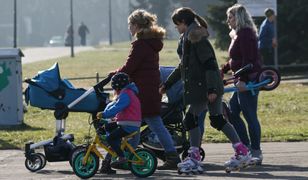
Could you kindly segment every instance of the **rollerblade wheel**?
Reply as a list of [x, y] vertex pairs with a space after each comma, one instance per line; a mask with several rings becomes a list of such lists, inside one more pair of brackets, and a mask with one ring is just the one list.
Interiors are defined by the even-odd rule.
[[180, 169], [178, 169], [178, 173], [180, 176], [183, 172], [180, 171]]

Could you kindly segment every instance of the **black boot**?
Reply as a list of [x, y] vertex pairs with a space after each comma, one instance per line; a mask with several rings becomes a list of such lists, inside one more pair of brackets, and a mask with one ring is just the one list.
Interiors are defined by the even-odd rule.
[[116, 170], [111, 169], [110, 162], [110, 160], [103, 160], [102, 163], [101, 170], [100, 168], [100, 173], [105, 174], [116, 174]]
[[165, 153], [166, 160], [162, 166], [157, 167], [158, 170], [176, 170], [177, 168], [177, 164], [181, 162], [181, 161], [178, 154], [176, 153], [178, 152], [167, 152], [169, 153]]

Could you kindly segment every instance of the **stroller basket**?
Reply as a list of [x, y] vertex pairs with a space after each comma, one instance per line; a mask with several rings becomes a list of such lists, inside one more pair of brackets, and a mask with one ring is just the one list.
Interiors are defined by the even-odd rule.
[[[76, 88], [67, 80], [62, 80], [60, 77], [58, 63], [55, 63], [50, 69], [43, 71], [39, 72], [38, 75], [31, 79], [25, 80], [29, 85], [25, 92], [25, 99], [27, 103], [34, 107], [45, 109], [55, 110], [61, 108], [63, 108], [82, 95], [86, 90], [82, 88]], [[103, 110], [106, 104], [108, 97], [108, 93], [97, 93], [93, 92], [69, 110], [69, 111], [80, 112], [84, 112], [95, 113]]]

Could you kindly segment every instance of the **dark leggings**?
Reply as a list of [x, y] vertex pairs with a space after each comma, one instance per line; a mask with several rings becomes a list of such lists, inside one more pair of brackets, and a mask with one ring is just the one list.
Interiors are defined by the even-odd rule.
[[124, 137], [128, 135], [129, 133], [124, 130], [121, 126], [119, 126], [115, 123], [110, 123], [105, 126], [105, 129], [108, 135], [109, 134], [106, 139], [108, 143], [117, 154], [120, 157], [124, 157], [124, 154], [120, 147], [121, 145], [121, 141], [122, 137]]

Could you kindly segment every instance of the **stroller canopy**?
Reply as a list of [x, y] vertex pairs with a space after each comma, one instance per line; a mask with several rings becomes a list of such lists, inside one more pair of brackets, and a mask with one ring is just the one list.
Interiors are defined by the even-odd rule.
[[[171, 103], [175, 103], [181, 100], [182, 97], [184, 92], [183, 84], [181, 80], [180, 80], [174, 84], [171, 88], [167, 90], [166, 94], [168, 98], [168, 102]], [[161, 82], [165, 82], [170, 74], [172, 73], [175, 68], [176, 67], [168, 66], [160, 66], [160, 74]]]

